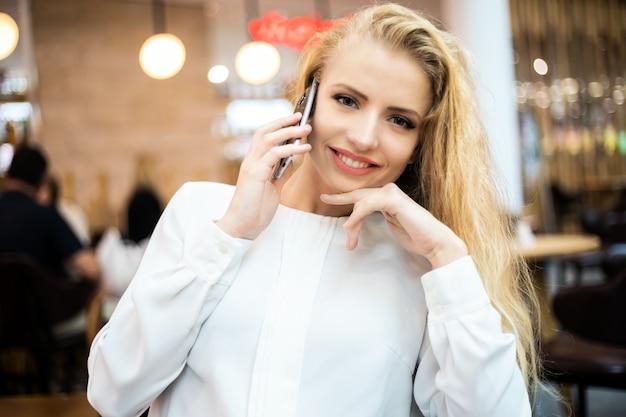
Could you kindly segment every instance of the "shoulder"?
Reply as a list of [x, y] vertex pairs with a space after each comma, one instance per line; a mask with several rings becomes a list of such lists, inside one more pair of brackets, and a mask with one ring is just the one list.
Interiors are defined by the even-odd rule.
[[235, 187], [232, 185], [215, 182], [194, 181], [184, 183], [175, 194], [175, 197], [180, 198], [189, 198], [205, 200], [210, 200], [216, 203], [226, 200], [229, 202], [234, 193]]
[[[22, 206], [23, 213], [28, 214], [30, 218], [36, 221], [36, 219], [40, 219], [42, 223], [51, 228], [56, 227], [60, 224], [66, 223], [60, 211], [55, 206], [43, 205], [31, 200], [30, 202], [26, 203]], [[37, 227], [41, 227], [39, 224]]]
[[205, 216], [207, 215], [213, 218], [220, 217], [225, 212], [229, 205], [235, 190], [233, 185], [215, 182], [205, 182], [195, 181], [193, 182], [187, 182], [181, 186], [171, 199], [169, 205], [175, 207], [185, 207], [189, 209], [200, 210]]

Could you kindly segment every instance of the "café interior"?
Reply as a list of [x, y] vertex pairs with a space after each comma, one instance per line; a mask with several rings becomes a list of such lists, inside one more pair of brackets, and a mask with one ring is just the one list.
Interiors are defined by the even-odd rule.
[[[30, 143], [43, 146], [50, 160], [50, 171], [60, 182], [61, 198], [83, 209], [92, 238], [111, 226], [124, 230], [129, 196], [139, 186], [150, 186], [164, 203], [187, 181], [213, 181], [234, 184], [253, 132], [260, 126], [293, 111], [283, 94], [302, 46], [315, 30], [371, 2], [363, 0], [0, 0], [0, 176], [8, 169], [15, 147]], [[489, 92], [485, 111], [495, 155], [509, 188], [511, 216], [516, 219], [521, 256], [534, 266], [546, 316], [540, 334], [547, 387], [562, 395], [561, 400], [539, 391], [534, 404], [535, 416], [626, 416], [626, 220], [626, 2], [620, 0], [512, 0], [497, 2], [473, 2], [469, 0], [400, 0], [403, 5], [423, 11], [464, 40], [475, 57], [481, 86]], [[27, 346], [17, 349], [4, 340], [0, 326], [0, 416], [96, 416], [85, 397], [87, 347], [102, 324], [106, 300], [96, 295], [88, 307], [86, 328], [79, 344], [55, 351], [55, 371], [40, 385], [37, 364]], [[162, 51], [148, 42], [160, 40], [170, 55], [164, 61]]]

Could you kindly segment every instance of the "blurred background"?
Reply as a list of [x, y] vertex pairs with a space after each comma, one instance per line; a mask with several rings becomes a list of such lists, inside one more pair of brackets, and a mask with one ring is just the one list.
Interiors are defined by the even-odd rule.
[[[234, 181], [250, 135], [262, 123], [292, 111], [283, 98], [284, 86], [292, 72], [299, 48], [297, 36], [350, 13], [368, 2], [361, 0], [211, 0], [0, 0], [0, 11], [12, 17], [20, 31], [16, 49], [0, 61], [0, 171], [7, 168], [11, 145], [29, 141], [41, 143], [49, 154], [53, 171], [62, 181], [63, 196], [86, 208], [92, 229], [118, 223], [122, 207], [137, 181], [151, 182], [166, 201], [185, 180]], [[512, 209], [515, 215], [529, 216], [536, 230], [553, 232], [579, 229], [579, 214], [588, 206], [611, 208], [622, 203], [626, 165], [626, 117], [624, 113], [624, 84], [626, 32], [626, 3], [618, 0], [517, 0], [488, 2], [409, 0], [399, 2], [427, 13], [463, 37], [477, 56], [477, 64], [509, 69], [512, 75], [498, 91], [511, 101], [515, 113], [508, 134], [494, 140], [512, 151], [515, 164], [504, 163], [520, 201]], [[149, 36], [162, 32], [174, 34], [184, 45], [186, 54], [181, 69], [170, 78], [154, 79], [143, 70], [139, 59], [140, 49]], [[267, 80], [250, 80], [236, 69], [236, 57], [242, 46], [254, 38], [269, 39], [281, 62]], [[470, 38], [480, 25], [496, 29], [505, 53]], [[258, 68], [270, 58], [254, 58], [248, 67]], [[506, 16], [489, 14], [494, 5], [505, 8]], [[248, 30], [257, 21], [256, 32]]]
[[[283, 96], [303, 43], [316, 31], [374, 1], [355, 0], [0, 0], [0, 182], [16, 146], [26, 143], [40, 143], [49, 156], [52, 174], [60, 180], [61, 199], [80, 206], [87, 216], [91, 236], [111, 225], [123, 229], [127, 202], [139, 185], [148, 185], [165, 203], [185, 181], [204, 180], [234, 183], [251, 135], [258, 126], [293, 111]], [[503, 175], [511, 215], [524, 219], [534, 233], [589, 233], [601, 236], [600, 250], [565, 259], [568, 269], [546, 269], [561, 286], [574, 272], [585, 281], [604, 281], [605, 255], [614, 243], [626, 244], [626, 110], [625, 106], [626, 50], [626, 2], [622, 0], [400, 0], [401, 4], [422, 11], [462, 39], [472, 54], [477, 72], [478, 104], [482, 106], [494, 153]], [[624, 416], [624, 397], [610, 390], [589, 390], [593, 417]], [[563, 415], [548, 396], [538, 402], [536, 415]], [[154, 57], [147, 42], [156, 34], [162, 43]], [[616, 332], [623, 334], [624, 320], [614, 316], [618, 323]], [[621, 245], [621, 261], [626, 265], [626, 245]]]

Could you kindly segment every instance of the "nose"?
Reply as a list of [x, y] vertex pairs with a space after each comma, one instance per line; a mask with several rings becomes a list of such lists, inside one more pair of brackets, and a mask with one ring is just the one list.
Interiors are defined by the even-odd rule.
[[355, 118], [354, 125], [348, 135], [348, 139], [354, 146], [357, 151], [364, 151], [376, 148], [378, 145], [379, 122], [378, 118], [375, 114], [362, 112], [362, 117]]

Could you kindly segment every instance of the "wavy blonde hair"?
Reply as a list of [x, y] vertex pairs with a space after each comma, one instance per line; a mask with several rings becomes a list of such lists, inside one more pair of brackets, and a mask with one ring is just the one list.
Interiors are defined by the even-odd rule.
[[456, 38], [436, 25], [427, 17], [415, 11], [396, 4], [382, 4], [365, 8], [312, 39], [300, 55], [298, 76], [288, 88], [288, 96], [294, 101], [315, 78], [322, 79], [327, 62], [345, 46], [351, 42], [366, 39], [387, 45], [390, 49], [408, 54], [428, 75], [432, 88], [432, 105], [420, 128], [418, 145], [415, 151], [415, 162], [410, 165], [396, 182], [405, 192], [449, 227], [466, 243], [481, 276], [492, 303], [502, 316], [503, 331], [513, 333], [516, 337], [518, 362], [529, 389], [538, 382], [537, 351], [538, 307], [531, 276], [527, 266], [512, 248], [514, 227], [511, 216], [507, 214], [491, 155], [486, 131], [482, 122], [466, 50]]

